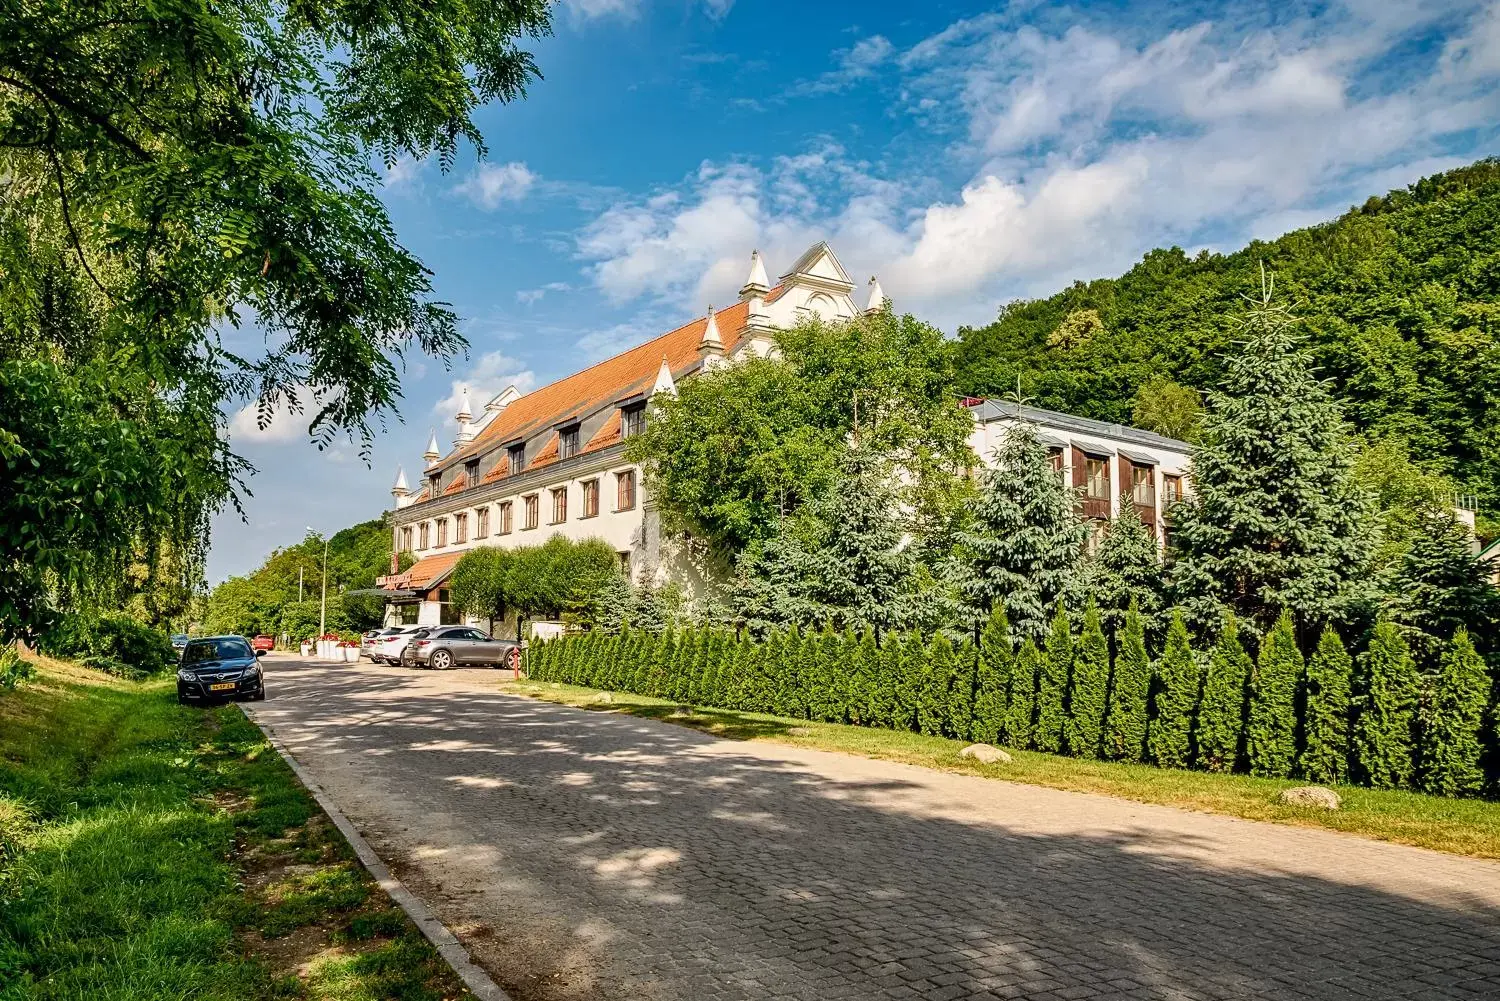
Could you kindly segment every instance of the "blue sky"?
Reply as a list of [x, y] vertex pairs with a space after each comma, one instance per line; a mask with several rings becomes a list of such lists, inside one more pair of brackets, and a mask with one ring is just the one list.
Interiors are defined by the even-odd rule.
[[1227, 249], [1319, 220], [1424, 175], [1500, 151], [1500, 0], [1333, 0], [1321, 3], [1014, 3], [1003, 5], [687, 0], [573, 0], [556, 9], [556, 34], [532, 46], [545, 77], [524, 101], [478, 114], [490, 151], [482, 163], [470, 152], [445, 176], [434, 163], [399, 162], [385, 177], [384, 198], [402, 241], [434, 271], [437, 292], [461, 314], [471, 353], [448, 370], [434, 359], [408, 358], [401, 417], [377, 441], [367, 466], [348, 443], [320, 452], [306, 440], [306, 420], [284, 415], [260, 430], [249, 409], [233, 415], [233, 445], [257, 466], [243, 522], [231, 511], [215, 521], [209, 582], [254, 568], [269, 550], [379, 514], [399, 463], [415, 474], [430, 428], [450, 442], [458, 387], [469, 385], [476, 405], [510, 384], [528, 390], [672, 327], [714, 304], [731, 303], [757, 247], [775, 276], [812, 242], [826, 238], [860, 281], [875, 273], [897, 305], [950, 331], [987, 322], [1005, 300], [1049, 293], [1074, 280], [1119, 273], [1153, 246]]

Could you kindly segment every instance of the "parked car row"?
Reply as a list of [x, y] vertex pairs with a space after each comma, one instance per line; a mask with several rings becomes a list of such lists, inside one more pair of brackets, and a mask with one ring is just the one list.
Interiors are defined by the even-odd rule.
[[369, 631], [361, 637], [360, 651], [373, 662], [441, 670], [464, 666], [518, 667], [520, 662], [521, 645], [518, 641], [495, 638], [473, 626], [450, 625], [446, 626], [399, 626]]

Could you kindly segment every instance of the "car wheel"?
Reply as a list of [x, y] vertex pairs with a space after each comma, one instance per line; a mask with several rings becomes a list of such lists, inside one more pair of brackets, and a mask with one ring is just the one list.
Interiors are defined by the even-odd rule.
[[521, 659], [521, 653], [519, 647], [512, 647], [509, 651], [506, 658], [505, 667], [513, 670], [519, 670]]
[[430, 657], [429, 664], [433, 669], [441, 671], [453, 668], [453, 658], [450, 652], [446, 650], [437, 650]]
[[264, 701], [266, 697], [264, 686], [263, 685], [250, 696], [250, 701]]

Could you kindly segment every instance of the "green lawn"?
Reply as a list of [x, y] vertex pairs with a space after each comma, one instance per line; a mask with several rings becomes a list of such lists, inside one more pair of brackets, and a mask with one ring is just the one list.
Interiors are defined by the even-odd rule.
[[1061, 789], [1105, 794], [1125, 799], [1279, 823], [1326, 828], [1357, 835], [1477, 857], [1500, 858], [1500, 802], [1449, 799], [1405, 792], [1339, 786], [1344, 805], [1337, 813], [1277, 804], [1278, 791], [1304, 783], [1085, 760], [1034, 752], [1009, 750], [1014, 760], [1008, 764], [984, 765], [957, 756], [965, 742], [916, 734], [713, 709], [688, 708], [669, 701], [550, 683], [502, 681], [502, 689], [559, 703], [659, 719], [735, 740], [766, 740], [895, 761]]
[[0, 695], [0, 999], [7, 1001], [156, 1001], [212, 999], [216, 1001], [431, 1001], [472, 997], [416, 930], [367, 876], [342, 838], [260, 734], [234, 707], [205, 710], [177, 706], [171, 681], [125, 682], [59, 662], [43, 660], [35, 683]]

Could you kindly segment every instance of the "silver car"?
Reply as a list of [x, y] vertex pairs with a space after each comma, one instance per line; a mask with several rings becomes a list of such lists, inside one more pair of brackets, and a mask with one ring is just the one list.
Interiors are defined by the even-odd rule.
[[424, 633], [412, 638], [403, 651], [401, 662], [406, 667], [429, 667], [438, 670], [469, 666], [519, 667], [522, 646], [516, 641], [493, 638], [481, 630], [471, 626], [440, 626], [428, 628]]

